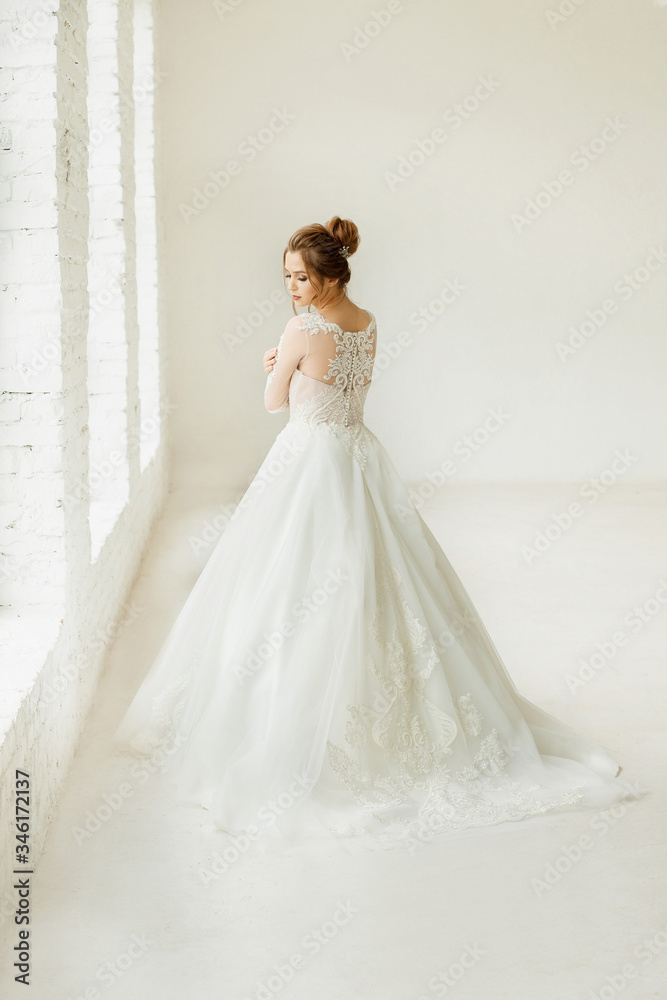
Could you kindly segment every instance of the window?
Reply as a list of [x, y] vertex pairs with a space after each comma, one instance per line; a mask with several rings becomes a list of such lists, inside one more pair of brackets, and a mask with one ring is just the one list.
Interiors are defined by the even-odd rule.
[[88, 179], [90, 204], [88, 281], [90, 306], [88, 338], [89, 473], [91, 558], [95, 560], [129, 498], [129, 469], [127, 419], [128, 351], [124, 294], [126, 259], [122, 173], [121, 128], [118, 52], [118, 0], [88, 0], [89, 25], [87, 45], [88, 67], [88, 110], [90, 141]]

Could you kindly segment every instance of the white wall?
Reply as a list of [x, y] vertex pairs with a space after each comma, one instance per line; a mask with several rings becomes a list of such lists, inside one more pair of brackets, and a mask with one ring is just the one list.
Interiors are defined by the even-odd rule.
[[[159, 28], [164, 228], [169, 272], [167, 285], [175, 478], [237, 491], [249, 481], [284, 419], [262, 410], [262, 352], [277, 341], [292, 308], [286, 300], [233, 352], [224, 338], [281, 284], [282, 251], [288, 235], [300, 225], [339, 214], [356, 220], [363, 242], [354, 259], [351, 296], [378, 316], [381, 353], [406, 330], [412, 340], [382, 372], [368, 400], [367, 422], [385, 444], [405, 479], [418, 483], [449, 459], [456, 467], [449, 481], [583, 481], [610, 469], [617, 450], [630, 449], [631, 459], [614, 467], [624, 481], [663, 478], [667, 469], [661, 413], [667, 344], [663, 333], [667, 259], [640, 273], [636, 292], [623, 281], [665, 243], [667, 122], [664, 110], [666, 9], [646, 0], [561, 0], [523, 2], [415, 0], [314, 4], [305, 0], [194, 0], [162, 3]], [[385, 176], [437, 127], [445, 138], [410, 177], [392, 187]], [[295, 118], [250, 162], [240, 143], [271, 123], [273, 108], [286, 109]], [[572, 181], [519, 232], [512, 219], [565, 169]], [[409, 317], [435, 299], [448, 280], [466, 290], [421, 332]], [[469, 458], [459, 441], [484, 423], [490, 408], [501, 407], [508, 417]], [[569, 356], [560, 358], [556, 347], [586, 320], [589, 309], [606, 321]], [[481, 77], [495, 81], [466, 121], [447, 111], [474, 93]], [[241, 165], [224, 190], [214, 184], [195, 202], [195, 193], [232, 158]], [[364, 48], [356, 29], [390, 8], [395, 12]], [[606, 131], [586, 167], [580, 151]]]

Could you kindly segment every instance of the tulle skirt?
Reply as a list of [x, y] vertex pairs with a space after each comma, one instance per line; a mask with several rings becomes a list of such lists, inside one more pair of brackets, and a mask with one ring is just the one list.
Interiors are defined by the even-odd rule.
[[281, 431], [218, 542], [116, 732], [117, 746], [141, 757], [161, 754], [175, 798], [206, 807], [214, 824], [234, 835], [299, 837], [320, 833], [369, 838], [378, 843], [408, 843], [579, 805], [602, 807], [629, 795], [627, 787], [616, 775], [620, 765], [603, 750], [519, 695], [456, 573], [412, 502], [381, 442], [363, 423], [350, 427], [292, 421]]

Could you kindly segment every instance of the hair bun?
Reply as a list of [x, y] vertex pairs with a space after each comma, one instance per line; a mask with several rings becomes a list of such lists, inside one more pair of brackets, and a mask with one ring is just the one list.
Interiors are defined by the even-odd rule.
[[355, 253], [358, 248], [360, 240], [358, 229], [355, 223], [348, 219], [342, 219], [336, 216], [329, 220], [324, 227], [330, 234], [335, 239], [343, 246], [348, 247], [348, 251], [350, 256]]

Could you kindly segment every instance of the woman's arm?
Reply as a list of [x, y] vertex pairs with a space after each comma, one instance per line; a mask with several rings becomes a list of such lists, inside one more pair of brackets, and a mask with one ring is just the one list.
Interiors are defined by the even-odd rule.
[[289, 385], [292, 375], [302, 358], [306, 356], [308, 347], [307, 332], [301, 328], [299, 315], [289, 320], [281, 337], [271, 367], [271, 351], [266, 352], [263, 359], [265, 370], [269, 371], [265, 388], [264, 399], [266, 410], [271, 413], [278, 412], [288, 407]]

